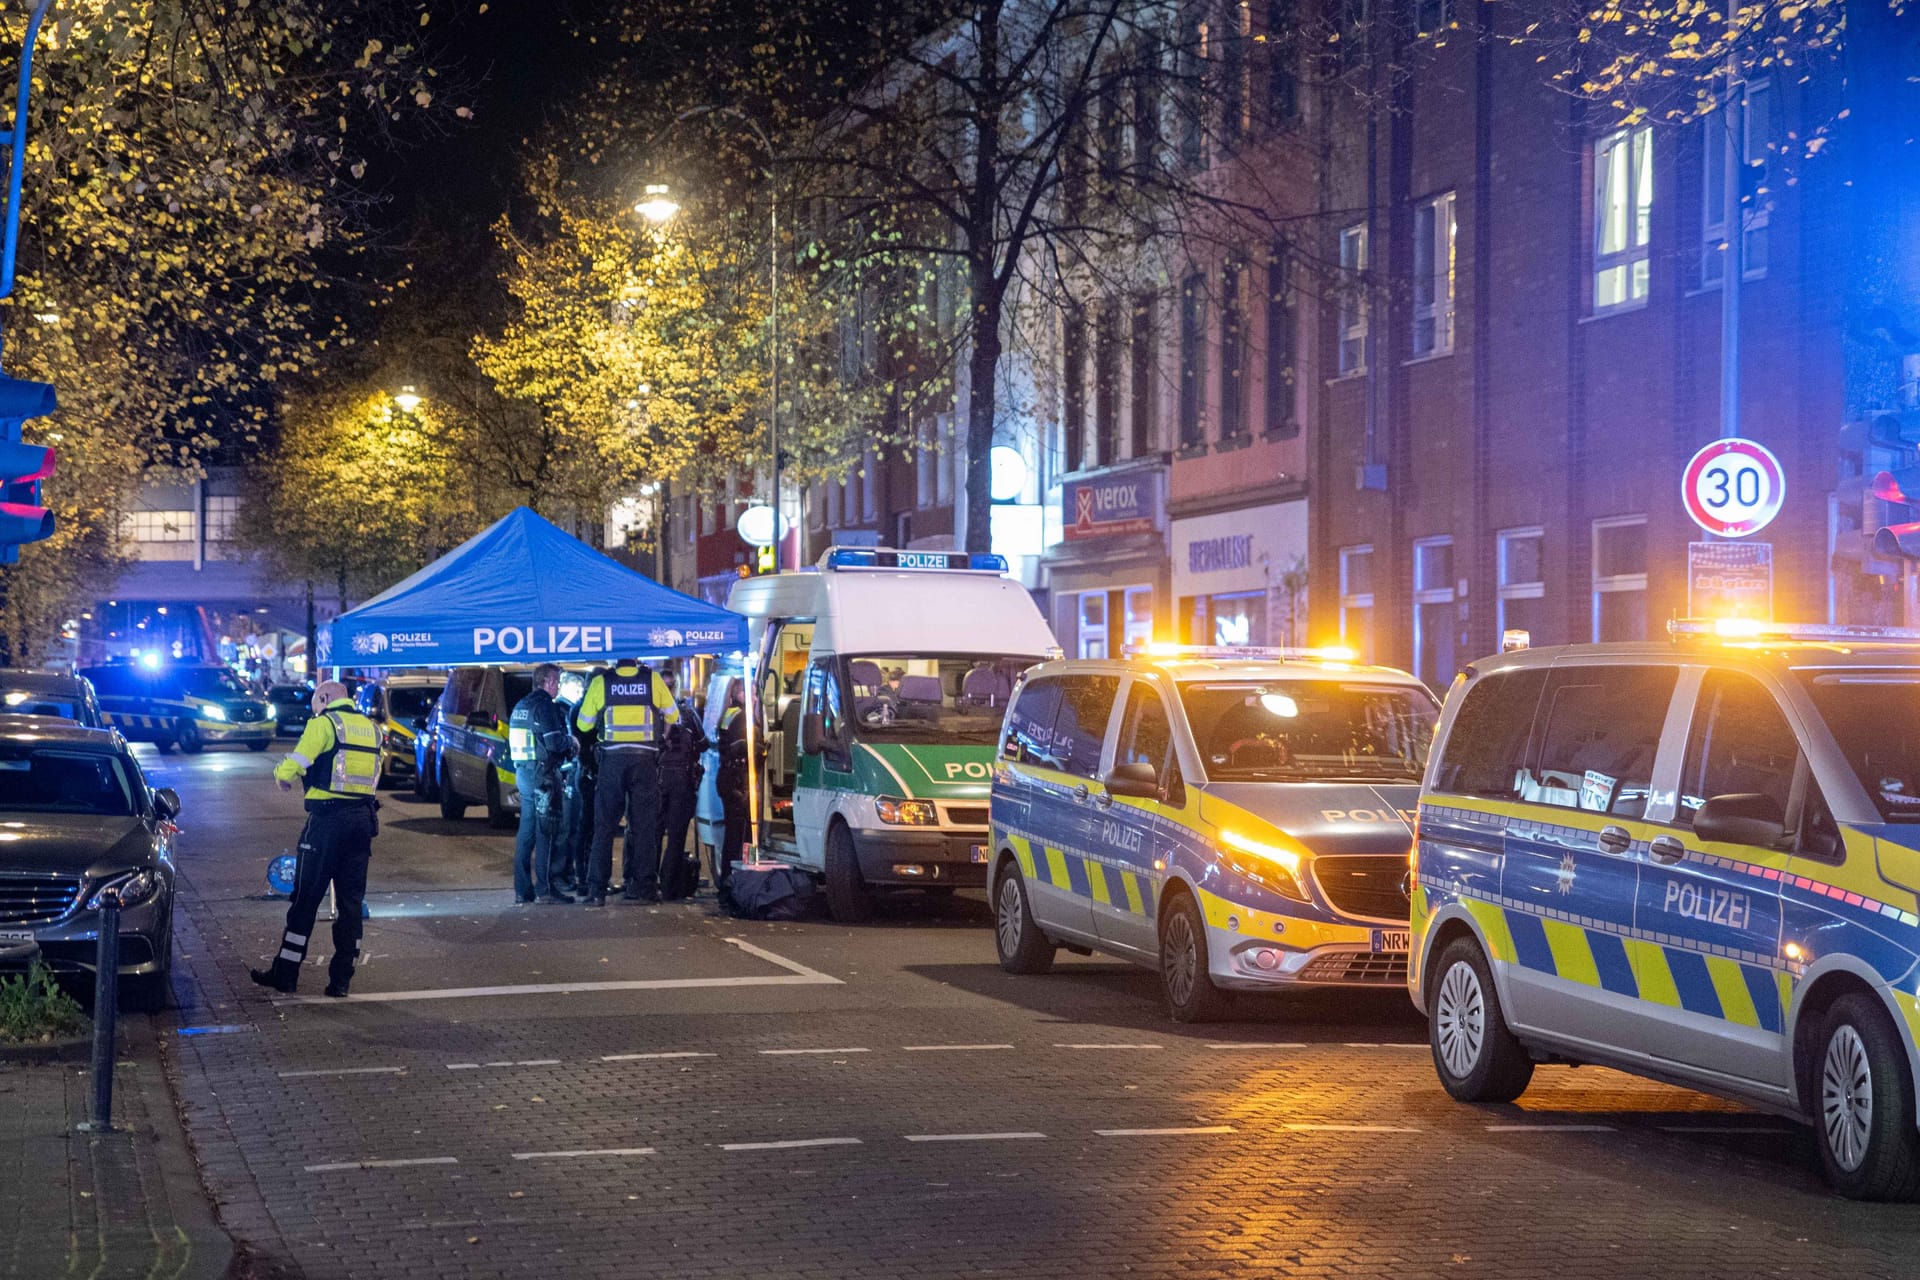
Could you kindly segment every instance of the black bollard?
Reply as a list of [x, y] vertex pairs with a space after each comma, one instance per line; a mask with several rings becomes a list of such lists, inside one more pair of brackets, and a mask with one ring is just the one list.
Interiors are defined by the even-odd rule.
[[118, 926], [121, 903], [117, 891], [109, 890], [102, 895], [96, 961], [96, 984], [93, 1014], [93, 1041], [92, 1064], [93, 1098], [92, 1120], [85, 1128], [91, 1132], [111, 1132], [111, 1122], [118, 983]]

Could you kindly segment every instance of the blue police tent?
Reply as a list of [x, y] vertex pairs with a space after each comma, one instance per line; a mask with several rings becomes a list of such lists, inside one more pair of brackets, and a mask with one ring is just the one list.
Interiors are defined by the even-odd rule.
[[658, 584], [598, 552], [523, 506], [443, 557], [318, 630], [318, 665], [345, 667], [439, 666], [489, 663], [580, 662], [629, 657], [673, 657], [738, 650], [746, 645], [746, 623], [740, 616]]

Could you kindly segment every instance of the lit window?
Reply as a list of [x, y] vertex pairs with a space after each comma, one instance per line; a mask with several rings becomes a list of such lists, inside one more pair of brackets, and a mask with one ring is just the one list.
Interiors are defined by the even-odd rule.
[[1594, 311], [1599, 311], [1644, 301], [1648, 294], [1650, 277], [1649, 253], [1653, 183], [1652, 131], [1650, 125], [1613, 132], [1593, 143], [1595, 207]]
[[1371, 658], [1373, 633], [1372, 614], [1374, 599], [1372, 584], [1372, 545], [1362, 545], [1339, 549], [1339, 622], [1341, 642], [1366, 658]]
[[233, 496], [210, 496], [205, 501], [206, 541], [211, 542], [228, 542], [233, 540], [240, 499]]
[[1594, 641], [1644, 640], [1647, 634], [1647, 562], [1646, 517], [1640, 514], [1596, 519], [1592, 527], [1592, 612]]
[[127, 538], [137, 543], [160, 543], [191, 542], [194, 536], [194, 513], [189, 510], [167, 510], [163, 511], [139, 511], [128, 513], [123, 522]]
[[1497, 536], [1497, 575], [1496, 632], [1502, 635], [1512, 629], [1526, 630], [1537, 645], [1545, 634], [1544, 581], [1544, 531], [1539, 527], [1503, 530]]
[[1458, 618], [1451, 538], [1443, 536], [1417, 540], [1413, 545], [1413, 593], [1414, 673], [1436, 689], [1446, 687], [1457, 671]]
[[1743, 213], [1743, 278], [1763, 277], [1767, 271], [1769, 210], [1764, 195], [1752, 189], [1764, 171], [1753, 167], [1764, 165], [1770, 151], [1772, 94], [1767, 81], [1743, 85], [1740, 99], [1721, 111], [1708, 114], [1702, 119], [1704, 165], [1702, 195], [1702, 284], [1717, 287], [1723, 276], [1727, 242], [1726, 144], [1730, 133], [1741, 137], [1741, 158], [1750, 169], [1746, 194], [1749, 198]]
[[1368, 230], [1366, 224], [1355, 224], [1340, 233], [1339, 258], [1342, 275], [1339, 312], [1338, 372], [1344, 376], [1365, 371], [1369, 316], [1364, 277], [1368, 262]]
[[1454, 346], [1457, 219], [1455, 193], [1449, 192], [1420, 203], [1415, 209], [1414, 242], [1413, 355], [1418, 356], [1450, 355]]

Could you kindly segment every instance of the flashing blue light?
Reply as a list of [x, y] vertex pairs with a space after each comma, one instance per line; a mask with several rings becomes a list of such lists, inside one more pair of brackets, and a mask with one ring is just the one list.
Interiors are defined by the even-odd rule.
[[157, 651], [150, 651], [140, 655], [139, 662], [142, 667], [148, 670], [158, 670], [163, 664], [163, 655]]
[[1008, 568], [1008, 563], [1005, 557], [996, 553], [975, 553], [970, 556], [970, 568], [980, 571], [988, 571], [1000, 573], [1005, 573]]

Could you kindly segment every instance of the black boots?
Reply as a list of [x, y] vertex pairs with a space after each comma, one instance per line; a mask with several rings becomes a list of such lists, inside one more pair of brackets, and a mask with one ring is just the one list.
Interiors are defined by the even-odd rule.
[[249, 971], [251, 979], [256, 984], [284, 994], [292, 994], [297, 990], [298, 968], [277, 960], [269, 969], [253, 969]]

